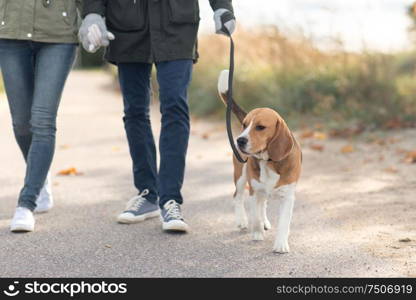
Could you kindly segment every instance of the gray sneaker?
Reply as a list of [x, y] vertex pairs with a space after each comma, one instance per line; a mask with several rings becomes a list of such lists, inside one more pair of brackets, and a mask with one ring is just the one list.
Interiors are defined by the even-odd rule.
[[188, 225], [185, 223], [181, 213], [181, 209], [179, 204], [174, 200], [170, 200], [166, 203], [165, 203], [161, 211], [161, 215], [163, 224], [163, 230], [170, 231], [176, 231], [187, 232], [189, 229]]
[[118, 223], [127, 224], [138, 223], [150, 218], [156, 217], [160, 215], [159, 208], [157, 204], [153, 204], [144, 197], [149, 194], [149, 190], [145, 189], [138, 195], [129, 200], [127, 204], [124, 212], [118, 215], [117, 219]]

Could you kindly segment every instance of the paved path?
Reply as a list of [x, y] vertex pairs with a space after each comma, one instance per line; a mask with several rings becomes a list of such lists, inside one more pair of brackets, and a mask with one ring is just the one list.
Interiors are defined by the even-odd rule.
[[[347, 157], [332, 149], [339, 149], [345, 141], [327, 141], [323, 153], [304, 148], [304, 172], [299, 188], [290, 241], [292, 252], [283, 256], [271, 252], [275, 229], [270, 230], [264, 242], [252, 242], [248, 234], [237, 231], [234, 225], [231, 196], [233, 192], [231, 155], [222, 126], [194, 119], [184, 191], [185, 201], [184, 214], [192, 229], [188, 235], [174, 235], [163, 233], [158, 218], [137, 225], [117, 225], [114, 218], [124, 207], [126, 200], [135, 193], [132, 186], [131, 165], [121, 119], [122, 107], [120, 96], [109, 88], [110, 78], [98, 72], [72, 72], [61, 107], [58, 127], [57, 150], [52, 170], [54, 174], [65, 168], [74, 167], [84, 175], [67, 177], [54, 177], [55, 208], [50, 213], [37, 216], [36, 232], [29, 234], [10, 234], [8, 228], [23, 178], [24, 165], [12, 135], [9, 115], [4, 95], [0, 96], [0, 167], [0, 276], [68, 277], [72, 276], [171, 277], [188, 277], [309, 276], [316, 277], [339, 276], [415, 276], [415, 231], [416, 217], [414, 199], [416, 187], [414, 166], [400, 165], [398, 174], [382, 172], [383, 167], [379, 161], [363, 165], [363, 159], [371, 154], [372, 145], [363, 144], [358, 152]], [[270, 220], [276, 225], [275, 213], [279, 204], [275, 201], [269, 205]], [[158, 131], [159, 116], [154, 108], [154, 130]], [[405, 245], [397, 241], [404, 236], [413, 240]], [[415, 131], [409, 131], [402, 134], [415, 139]]]

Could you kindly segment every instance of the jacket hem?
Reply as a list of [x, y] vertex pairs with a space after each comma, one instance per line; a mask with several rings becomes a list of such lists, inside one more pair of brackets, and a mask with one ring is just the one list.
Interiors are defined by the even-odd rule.
[[29, 38], [26, 34], [16, 34], [4, 32], [0, 32], [0, 38], [3, 39], [7, 39], [22, 40], [38, 42], [53, 43], [62, 43], [75, 44], [79, 44], [78, 38], [72, 37], [62, 37], [62, 36], [58, 38], [44, 35], [39, 35], [35, 34], [35, 35]]
[[187, 59], [192, 60], [193, 60], [195, 64], [197, 60], [197, 55], [182, 55], [173, 54], [169, 55], [165, 55], [161, 58], [149, 59], [149, 57], [144, 57], [146, 56], [140, 57], [133, 57], [129, 56], [119, 57], [116, 59], [113, 57], [109, 56], [105, 56], [105, 59], [109, 62], [116, 65], [119, 63], [150, 63], [150, 64], [168, 61], [181, 60]]

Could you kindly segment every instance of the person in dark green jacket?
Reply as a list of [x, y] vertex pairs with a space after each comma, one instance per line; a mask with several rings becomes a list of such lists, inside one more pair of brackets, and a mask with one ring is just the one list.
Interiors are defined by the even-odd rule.
[[[199, 24], [199, 5], [197, 0], [83, 0], [83, 23], [80, 29], [79, 36], [83, 46], [88, 52], [94, 52], [101, 47], [108, 47], [105, 56], [108, 61], [117, 65], [124, 102], [124, 122], [133, 165], [134, 184], [139, 193], [128, 202], [125, 211], [118, 216], [118, 223], [134, 223], [161, 215], [164, 230], [187, 231], [188, 226], [183, 219], [180, 206], [183, 202], [181, 191], [184, 177], [185, 163], [189, 137], [189, 112], [187, 98], [187, 90], [191, 80], [192, 68], [198, 57], [197, 44], [197, 36]], [[162, 123], [159, 147], [160, 157], [160, 168], [156, 163], [156, 150], [149, 117], [149, 105], [151, 95], [150, 80], [152, 64], [156, 65], [162, 117]], [[216, 27], [216, 32], [220, 34], [233, 33], [235, 26], [235, 19], [231, 0], [210, 0]]]
[[11, 113], [15, 137], [26, 162], [26, 174], [24, 184], [18, 199], [18, 205], [11, 223], [11, 232], [24, 232], [33, 231], [35, 222], [33, 212], [47, 212], [53, 205], [51, 190], [51, 184], [48, 174], [55, 148], [56, 116], [65, 82], [73, 63], [78, 42], [77, 35], [79, 22], [77, 7], [81, 5], [81, 0], [38, 0], [34, 1], [20, 0], [0, 0], [0, 66]]

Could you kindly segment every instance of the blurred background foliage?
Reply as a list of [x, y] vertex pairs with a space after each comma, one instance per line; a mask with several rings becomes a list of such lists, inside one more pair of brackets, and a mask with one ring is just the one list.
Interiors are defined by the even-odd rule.
[[[235, 37], [237, 45], [236, 51], [235, 100], [248, 110], [257, 107], [271, 107], [278, 111], [295, 126], [312, 120], [323, 122], [329, 126], [363, 126], [367, 128], [382, 127], [401, 127], [414, 126], [416, 122], [416, 53], [410, 52], [387, 54], [372, 52], [350, 53], [342, 50], [342, 44], [338, 50], [328, 52], [317, 49], [307, 38], [299, 37], [293, 38], [282, 35], [276, 27], [270, 26], [248, 31], [239, 30]], [[196, 66], [190, 91], [190, 102], [194, 114], [203, 116], [210, 115], [222, 115], [224, 110], [222, 103], [218, 100], [216, 88], [218, 75], [221, 69], [228, 68], [228, 51], [229, 47], [227, 39], [213, 36], [203, 36], [200, 40], [199, 46], [201, 58]]]

